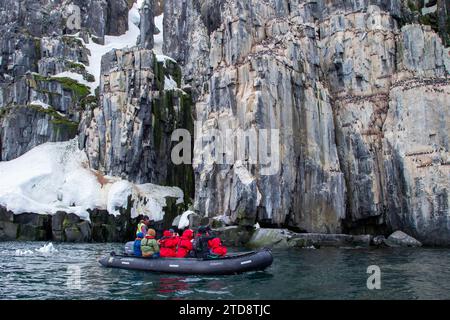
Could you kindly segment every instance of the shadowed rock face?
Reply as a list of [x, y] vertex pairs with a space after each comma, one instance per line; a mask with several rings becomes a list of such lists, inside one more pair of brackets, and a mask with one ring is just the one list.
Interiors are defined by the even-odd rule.
[[54, 215], [41, 215], [33, 213], [25, 213], [17, 216], [0, 205], [0, 241], [11, 241], [15, 240], [28, 241], [45, 241], [68, 242], [124, 242], [134, 237], [136, 228], [138, 223], [137, 219], [133, 219], [124, 211], [120, 216], [116, 217], [107, 213], [109, 212], [96, 210], [90, 212], [90, 221], [83, 221], [78, 216], [64, 212], [58, 212]]
[[140, 8], [140, 33], [139, 46], [148, 49], [152, 49], [154, 45], [154, 41], [153, 37], [155, 32], [154, 16], [159, 15], [155, 13], [156, 7], [159, 1], [155, 0], [145, 0], [143, 3], [142, 8]]
[[177, 65], [169, 60], [164, 63], [157, 60], [155, 54], [150, 50], [135, 48], [129, 49], [112, 51], [102, 58], [102, 73], [100, 87], [100, 102], [98, 107], [83, 113], [83, 121], [80, 142], [86, 149], [92, 168], [98, 169], [109, 175], [121, 177], [137, 183], [153, 183], [167, 185], [179, 185], [187, 192], [187, 196], [192, 196], [192, 173], [186, 172], [183, 177], [172, 164], [170, 156], [173, 145], [171, 138], [172, 132], [178, 128], [193, 130], [193, 125], [189, 115], [191, 106], [189, 95], [179, 90], [165, 91], [165, 79], [171, 77], [178, 80], [181, 71]]
[[[177, 58], [196, 94], [196, 119], [202, 123], [197, 137], [204, 135], [211, 129], [229, 127], [233, 129], [280, 129], [281, 170], [274, 175], [262, 176], [260, 168], [244, 161], [242, 166], [210, 164], [205, 160], [209, 145], [197, 146], [196, 152], [204, 158], [196, 166], [196, 209], [208, 216], [227, 214], [233, 221], [246, 225], [258, 222], [264, 225], [286, 226], [309, 232], [386, 232], [402, 229], [428, 244], [450, 244], [447, 219], [450, 214], [448, 206], [449, 172], [448, 162], [449, 102], [442, 100], [450, 94], [448, 79], [448, 60], [442, 23], [433, 26], [433, 19], [420, 14], [420, 3], [401, 1], [267, 1], [199, 1], [196, 6], [190, 2], [167, 1], [165, 9], [165, 53]], [[438, 1], [440, 21], [449, 16], [443, 3]], [[242, 167], [246, 168], [250, 178], [242, 179]]]

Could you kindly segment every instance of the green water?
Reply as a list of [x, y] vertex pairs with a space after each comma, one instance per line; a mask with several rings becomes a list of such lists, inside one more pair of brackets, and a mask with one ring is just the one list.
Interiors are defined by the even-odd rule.
[[[317, 249], [301, 249], [289, 251], [274, 251], [274, 264], [267, 271], [228, 276], [182, 276], [103, 268], [96, 262], [101, 256], [113, 250], [121, 252], [122, 244], [53, 244], [57, 251], [49, 253], [39, 253], [34, 250], [44, 247], [45, 243], [31, 242], [0, 242], [0, 299], [7, 299], [450, 299], [450, 249]], [[381, 270], [381, 290], [367, 290], [367, 269], [368, 265], [378, 265]], [[79, 270], [79, 283], [76, 276]]]

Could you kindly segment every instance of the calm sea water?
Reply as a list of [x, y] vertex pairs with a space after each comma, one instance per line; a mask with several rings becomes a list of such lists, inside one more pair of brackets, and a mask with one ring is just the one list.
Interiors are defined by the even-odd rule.
[[[230, 276], [182, 276], [103, 268], [97, 262], [101, 256], [113, 250], [121, 252], [122, 244], [54, 244], [55, 251], [48, 247], [42, 249], [47, 243], [31, 242], [0, 242], [0, 299], [450, 299], [450, 249], [303, 249], [274, 252], [274, 264], [264, 272], [256, 272]], [[381, 270], [381, 290], [368, 290], [366, 284], [368, 276], [366, 268], [370, 265], [378, 265]], [[79, 270], [81, 274], [80, 283], [73, 276]]]

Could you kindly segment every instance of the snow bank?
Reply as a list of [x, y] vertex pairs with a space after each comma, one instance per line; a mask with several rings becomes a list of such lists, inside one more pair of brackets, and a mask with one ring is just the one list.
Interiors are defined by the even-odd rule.
[[140, 214], [145, 214], [156, 221], [162, 220], [167, 197], [177, 198], [177, 203], [183, 203], [183, 193], [181, 189], [174, 187], [164, 187], [151, 184], [136, 185], [118, 178], [105, 176], [89, 168], [87, 156], [84, 151], [78, 149], [78, 143], [76, 138], [70, 141], [54, 143], [48, 143], [38, 146], [22, 156], [9, 162], [0, 162], [0, 204], [16, 214], [31, 212], [41, 214], [54, 214], [59, 211], [75, 214], [85, 220], [89, 220], [89, 209], [108, 210], [109, 214], [120, 215], [120, 207], [127, 207], [129, 195], [134, 201], [131, 216], [136, 217]]
[[137, 185], [133, 193], [133, 197], [137, 199], [140, 195], [144, 195], [148, 200], [147, 204], [142, 201], [135, 203], [135, 204], [132, 210], [132, 215], [137, 216], [141, 214], [148, 215], [152, 219], [156, 221], [160, 221], [164, 218], [164, 213], [162, 209], [166, 204], [166, 197], [177, 198], [176, 204], [181, 204], [184, 200], [184, 193], [180, 188], [176, 187], [168, 187], [151, 184], [144, 184], [140, 185]]

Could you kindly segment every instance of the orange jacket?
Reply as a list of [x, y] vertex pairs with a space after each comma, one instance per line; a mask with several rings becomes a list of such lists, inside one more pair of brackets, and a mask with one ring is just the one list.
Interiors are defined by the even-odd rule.
[[169, 232], [171, 231], [164, 231], [163, 238], [159, 239], [160, 249], [160, 257], [175, 257], [176, 255], [176, 249], [178, 242], [178, 237], [174, 236]]
[[223, 246], [220, 238], [213, 238], [213, 239], [208, 241], [208, 245], [211, 253], [221, 256], [225, 256], [227, 252], [227, 248], [224, 246]]
[[193, 238], [193, 231], [189, 229], [184, 231], [182, 237], [180, 237], [177, 248], [176, 257], [181, 258], [185, 258], [193, 248], [192, 242], [191, 242]]

